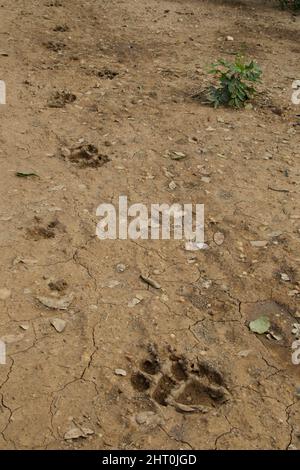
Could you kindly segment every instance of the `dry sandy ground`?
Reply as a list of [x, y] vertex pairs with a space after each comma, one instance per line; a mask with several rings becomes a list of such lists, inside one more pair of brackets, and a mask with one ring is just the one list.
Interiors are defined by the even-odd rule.
[[[1, 190], [0, 211], [1, 231], [0, 314], [1, 336], [7, 346], [7, 365], [0, 365], [0, 448], [5, 449], [88, 449], [242, 449], [294, 449], [300, 447], [300, 411], [296, 391], [300, 384], [300, 366], [292, 365], [293, 324], [297, 322], [300, 295], [299, 118], [300, 108], [291, 103], [292, 81], [300, 77], [300, 18], [275, 10], [273, 2], [250, 1], [168, 0], [1, 0], [0, 11], [0, 78], [7, 83], [7, 106], [0, 106], [0, 186]], [[204, 203], [207, 250], [187, 252], [182, 241], [100, 241], [95, 235], [97, 206], [103, 202], [117, 202], [120, 194], [128, 195], [130, 203]], [[260, 93], [252, 110], [211, 109], [191, 97], [208, 82], [207, 66], [219, 57], [233, 58], [239, 50], [258, 61], [264, 70]], [[58, 152], [83, 141], [97, 146], [101, 155], [96, 166], [84, 167], [84, 158], [74, 161]], [[249, 330], [249, 320], [268, 314], [274, 335], [256, 335]], [[51, 310], [36, 299], [40, 296], [73, 301], [66, 310]], [[140, 274], [147, 273], [162, 286], [157, 290], [141, 281]], [[74, 94], [65, 105], [53, 94], [65, 90]], [[65, 328], [60, 334], [50, 322], [58, 319], [66, 321]], [[183, 152], [187, 158], [174, 162], [167, 153]], [[35, 172], [39, 177], [17, 177], [15, 172]], [[225, 236], [223, 245], [213, 241], [217, 231]], [[115, 369], [124, 369], [126, 376], [116, 374]], [[263, 241], [263, 247], [253, 246], [253, 241]], [[177, 188], [168, 188], [172, 180]], [[118, 264], [127, 268], [121, 273]]]

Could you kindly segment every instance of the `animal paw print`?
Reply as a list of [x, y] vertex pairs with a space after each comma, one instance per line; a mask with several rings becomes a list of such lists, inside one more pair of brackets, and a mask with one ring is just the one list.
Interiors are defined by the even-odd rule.
[[34, 226], [28, 228], [26, 232], [27, 238], [37, 241], [41, 239], [48, 239], [55, 238], [58, 232], [65, 232], [65, 226], [58, 221], [60, 220], [55, 219], [46, 224], [42, 224], [42, 220], [38, 217], [34, 217]]
[[223, 375], [212, 363], [202, 360], [191, 361], [183, 356], [179, 356], [175, 354], [171, 354], [166, 361], [161, 362], [157, 353], [153, 349], [149, 356], [140, 364], [140, 368], [131, 375], [131, 383], [134, 389], [141, 393], [147, 393], [159, 406], [170, 406], [174, 407], [176, 411], [189, 413], [196, 412], [201, 412], [205, 413], [224, 404], [230, 397]]

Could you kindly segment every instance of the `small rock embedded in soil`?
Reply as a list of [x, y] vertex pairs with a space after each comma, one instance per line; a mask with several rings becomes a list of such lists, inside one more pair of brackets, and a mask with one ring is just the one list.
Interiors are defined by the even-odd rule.
[[251, 354], [252, 350], [248, 349], [250, 350], [243, 350], [239, 351], [237, 355], [240, 357], [245, 358], [249, 356]]
[[299, 323], [294, 323], [293, 325], [292, 334], [293, 334], [297, 337], [295, 338], [300, 338], [300, 325]]
[[206, 289], [209, 289], [212, 285], [212, 280], [207, 279], [209, 280], [204, 280], [202, 284], [202, 287]]
[[59, 298], [53, 297], [38, 296], [37, 299], [41, 304], [51, 309], [58, 310], [67, 310], [68, 308], [71, 304], [73, 300], [73, 295], [70, 295]]
[[283, 338], [282, 335], [279, 334], [272, 330], [271, 329], [267, 335], [267, 338], [270, 339], [275, 339], [277, 341], [282, 341]]
[[67, 440], [77, 439], [81, 437], [85, 437], [82, 432], [79, 428], [73, 428], [64, 434], [64, 439]]
[[207, 184], [209, 184], [211, 180], [210, 177], [204, 176], [202, 176], [201, 179], [201, 181]]
[[169, 157], [173, 160], [178, 161], [185, 159], [187, 156], [183, 152], [173, 151], [168, 151], [167, 153]]
[[256, 247], [258, 248], [267, 246], [268, 245], [268, 241], [262, 240], [257, 240], [255, 241], [250, 241], [251, 246]]
[[50, 321], [51, 324], [55, 329], [58, 333], [62, 333], [65, 330], [66, 326], [66, 321], [62, 319], [58, 319], [58, 318]]
[[132, 308], [134, 307], [140, 303], [141, 303], [142, 299], [136, 297], [134, 298], [128, 302], [128, 307]]
[[71, 156], [71, 152], [69, 148], [65, 147], [62, 147], [61, 149], [61, 153], [63, 157], [67, 158]]
[[136, 415], [135, 418], [137, 424], [152, 428], [153, 428], [159, 425], [163, 424], [163, 418], [151, 411], [145, 411], [147, 412], [142, 412]]
[[64, 439], [67, 441], [73, 439], [79, 439], [81, 437], [85, 437], [82, 432], [81, 429], [77, 428], [73, 428], [69, 430], [71, 431], [66, 432], [65, 436], [64, 434]]
[[185, 250], [188, 251], [192, 251], [205, 250], [209, 249], [209, 246], [205, 243], [200, 243], [192, 241], [189, 241], [185, 243]]
[[17, 266], [18, 264], [22, 264], [30, 266], [34, 266], [33, 265], [38, 263], [38, 261], [36, 259], [24, 258], [20, 256], [17, 256], [13, 261], [13, 266]]
[[84, 428], [80, 429], [81, 428], [74, 427], [65, 433], [64, 438], [66, 440], [70, 440], [82, 438], [86, 438], [90, 435], [94, 435], [94, 431], [88, 428]]
[[167, 404], [174, 407], [178, 412], [185, 413], [208, 413], [210, 410], [210, 408], [206, 406], [202, 405], [189, 405], [182, 403], [176, 401], [171, 398], [170, 398], [166, 400]]
[[106, 287], [107, 287], [111, 289], [112, 289], [120, 285], [120, 281], [114, 280], [110, 280], [110, 282], [109, 280], [105, 286]]
[[117, 265], [116, 268], [117, 272], [121, 273], [125, 271], [126, 270], [126, 266], [123, 264], [121, 263]]
[[115, 375], [120, 376], [126, 377], [127, 376], [127, 372], [123, 369], [115, 369]]
[[223, 233], [221, 232], [216, 232], [214, 235], [214, 242], [219, 246], [223, 244], [225, 240], [225, 237]]

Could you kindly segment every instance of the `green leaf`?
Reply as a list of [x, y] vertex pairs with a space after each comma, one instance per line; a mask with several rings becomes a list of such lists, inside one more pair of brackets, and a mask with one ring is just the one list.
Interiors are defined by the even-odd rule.
[[252, 332], [259, 334], [264, 334], [268, 332], [271, 326], [270, 320], [269, 320], [267, 316], [261, 316], [255, 320], [251, 322], [250, 321], [249, 327]]
[[210, 100], [216, 108], [221, 105], [228, 105], [235, 108], [242, 108], [248, 100], [253, 96], [256, 90], [251, 84], [259, 81], [262, 72], [257, 63], [253, 61], [246, 63], [244, 58], [240, 55], [238, 55], [233, 63], [228, 62], [224, 59], [220, 59], [215, 63], [211, 65], [212, 69], [210, 71], [218, 81], [219, 85], [211, 88], [210, 96]]

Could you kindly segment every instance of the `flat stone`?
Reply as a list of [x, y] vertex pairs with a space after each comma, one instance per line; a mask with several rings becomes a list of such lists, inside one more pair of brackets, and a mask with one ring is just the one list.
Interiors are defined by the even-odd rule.
[[57, 332], [61, 333], [65, 330], [66, 326], [66, 322], [65, 320], [57, 318], [50, 321], [51, 325], [54, 327]]
[[268, 242], [269, 241], [263, 240], [257, 240], [255, 241], [250, 241], [251, 246], [256, 247], [258, 248], [267, 246]]

